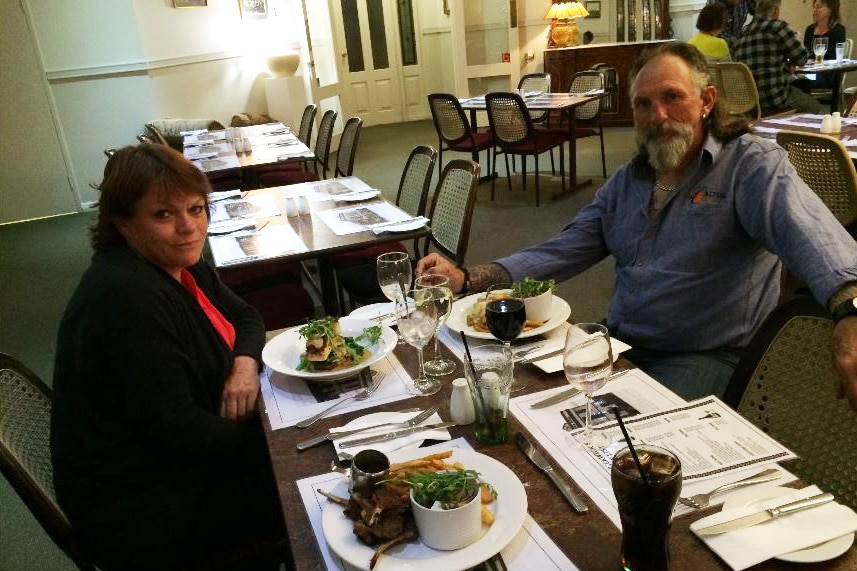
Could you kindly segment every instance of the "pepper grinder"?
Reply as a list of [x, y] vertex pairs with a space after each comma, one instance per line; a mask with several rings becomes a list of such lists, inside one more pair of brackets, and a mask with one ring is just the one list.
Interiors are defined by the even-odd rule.
[[459, 425], [465, 425], [473, 423], [476, 417], [474, 405], [467, 381], [463, 378], [458, 378], [453, 381], [449, 407], [451, 420]]

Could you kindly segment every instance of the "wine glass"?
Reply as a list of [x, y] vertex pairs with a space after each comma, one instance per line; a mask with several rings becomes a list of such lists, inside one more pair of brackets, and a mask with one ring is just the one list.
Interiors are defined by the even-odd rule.
[[818, 37], [814, 39], [813, 46], [813, 50], [816, 57], [816, 64], [822, 64], [825, 55], [828, 49], [828, 38], [824, 37]]
[[439, 350], [439, 332], [443, 324], [450, 315], [452, 307], [453, 294], [449, 286], [449, 278], [439, 274], [425, 274], [416, 279], [415, 287], [421, 299], [429, 300], [437, 306], [438, 320], [434, 336], [434, 358], [425, 362], [425, 369], [427, 374], [435, 376], [442, 376], [453, 372], [456, 368], [456, 362], [443, 357]]
[[568, 329], [564, 348], [563, 361], [565, 376], [570, 384], [585, 394], [586, 398], [585, 428], [582, 438], [583, 443], [592, 447], [604, 446], [608, 442], [604, 434], [593, 432], [591, 424], [592, 394], [605, 385], [611, 373], [613, 361], [609, 334], [605, 326], [595, 323], [581, 323], [572, 325]]
[[[402, 297], [403, 291], [409, 289], [412, 278], [412, 269], [410, 257], [406, 252], [388, 252], [377, 257], [376, 265], [378, 282], [384, 296], [391, 301], [395, 302]], [[403, 345], [404, 341], [401, 331], [398, 331], [398, 343]]]
[[414, 381], [413, 386], [409, 388], [409, 393], [425, 396], [437, 393], [441, 387], [441, 383], [436, 379], [426, 377], [423, 358], [423, 349], [435, 332], [438, 321], [438, 314], [437, 307], [432, 300], [421, 300], [418, 290], [411, 290], [407, 296], [396, 298], [396, 318], [399, 332], [407, 343], [417, 349], [419, 365], [419, 376]]
[[493, 336], [504, 343], [507, 350], [511, 351], [510, 343], [518, 337], [522, 331], [526, 320], [525, 302], [507, 285], [490, 287], [487, 296], [487, 302], [485, 308], [485, 318], [487, 327]]
[[[494, 337], [502, 341], [507, 352], [512, 359], [511, 341], [515, 340], [523, 330], [526, 319], [526, 311], [523, 298], [516, 294], [509, 284], [490, 287], [487, 296], [487, 302], [485, 308], [485, 318], [487, 327]], [[517, 390], [523, 390], [527, 388], [526, 384], [517, 387]]]

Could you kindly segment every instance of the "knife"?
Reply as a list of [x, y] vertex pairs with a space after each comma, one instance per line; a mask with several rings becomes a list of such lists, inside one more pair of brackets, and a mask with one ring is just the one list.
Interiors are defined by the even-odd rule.
[[[399, 428], [400, 427], [410, 427], [409, 423], [412, 419], [399, 422], [390, 422], [339, 432], [329, 432], [313, 438], [301, 441], [296, 444], [296, 448], [301, 451], [305, 450], [316, 445], [327, 441], [345, 437], [365, 431], [388, 426]], [[402, 413], [419, 412], [414, 418], [418, 417], [425, 412], [418, 408], [413, 408], [400, 411]], [[437, 411], [436, 407], [432, 413]]]
[[547, 475], [569, 502], [573, 508], [577, 513], [586, 513], [589, 509], [582, 500], [576, 495], [573, 492], [568, 484], [558, 476], [553, 467], [543, 454], [536, 449], [528, 440], [521, 431], [516, 434], [516, 441], [519, 447], [530, 460]]
[[[557, 404], [582, 392], [574, 387], [563, 391], [557, 394], [537, 402], [530, 405], [530, 409], [538, 409]], [[619, 377], [630, 371], [632, 369], [624, 369], [613, 373], [608, 377], [608, 381]]]
[[556, 356], [562, 354], [565, 348], [561, 348], [544, 354], [524, 358], [519, 360], [514, 361], [515, 364], [525, 364]]
[[418, 432], [429, 430], [446, 428], [456, 426], [456, 422], [444, 422], [428, 425], [424, 425], [392, 431], [384, 434], [371, 436], [343, 442], [339, 443], [339, 448], [347, 448], [386, 441], [405, 436]]
[[777, 518], [794, 512], [819, 506], [833, 501], [834, 497], [831, 493], [823, 493], [804, 499], [770, 508], [759, 512], [722, 523], [696, 529], [695, 532], [700, 535], [714, 535], [741, 529], [770, 521]]
[[363, 225], [364, 228], [369, 229], [377, 229], [389, 227], [393, 227], [414, 222], [419, 221], [425, 221], [426, 223], [430, 220], [423, 216], [419, 216], [393, 222], [385, 222], [373, 224]]

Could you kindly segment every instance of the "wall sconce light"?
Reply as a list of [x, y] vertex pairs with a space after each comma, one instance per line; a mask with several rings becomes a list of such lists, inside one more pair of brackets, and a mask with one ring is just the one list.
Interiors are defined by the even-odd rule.
[[588, 16], [588, 12], [581, 2], [575, 1], [565, 2], [553, 3], [544, 18], [552, 21], [549, 39], [549, 47], [564, 47], [575, 46], [579, 44], [580, 34], [576, 21], [577, 18], [584, 18]]

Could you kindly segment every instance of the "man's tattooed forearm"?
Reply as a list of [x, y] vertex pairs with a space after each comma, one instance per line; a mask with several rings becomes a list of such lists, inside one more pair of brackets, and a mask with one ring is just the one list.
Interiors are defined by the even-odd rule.
[[493, 285], [507, 283], [511, 283], [511, 277], [505, 268], [498, 264], [493, 263], [473, 267], [469, 269], [471, 286], [471, 291], [485, 291]]

